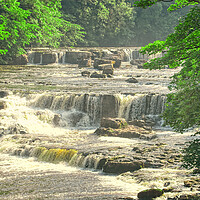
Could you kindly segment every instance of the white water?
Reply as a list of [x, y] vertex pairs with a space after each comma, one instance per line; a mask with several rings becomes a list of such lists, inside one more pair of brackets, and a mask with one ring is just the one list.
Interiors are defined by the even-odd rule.
[[[35, 161], [33, 158], [24, 159], [3, 154], [0, 154], [0, 172], [4, 174], [0, 177], [1, 185], [5, 187], [0, 189], [5, 193], [8, 192], [1, 199], [11, 200], [12, 199], [35, 199], [39, 198], [44, 199], [105, 199], [113, 199], [117, 197], [134, 196], [136, 195], [138, 191], [145, 188], [144, 186], [140, 186], [137, 184], [132, 184], [125, 183], [120, 180], [118, 180], [116, 176], [106, 175], [99, 172], [77, 169], [79, 168], [70, 167], [65, 164], [55, 164], [40, 162]], [[7, 187], [4, 186], [7, 184]]]
[[[143, 169], [136, 172], [117, 177], [116, 176], [104, 175], [100, 171], [96, 172], [78, 169], [73, 167], [66, 166], [66, 163], [56, 165], [47, 163], [37, 162], [32, 158], [24, 159], [16, 157], [0, 154], [0, 169], [3, 174], [1, 181], [3, 189], [0, 189], [5, 192], [2, 199], [27, 199], [31, 198], [64, 199], [103, 199], [114, 199], [114, 197], [136, 196], [139, 191], [149, 188], [162, 188], [165, 182], [170, 181], [171, 186], [175, 186], [187, 193], [193, 193], [183, 186], [183, 182], [186, 178], [188, 171], [184, 170], [170, 169]], [[5, 129], [17, 124], [25, 128], [30, 135], [30, 139], [34, 135], [43, 140], [37, 145], [64, 145], [68, 147], [73, 145], [83, 151], [91, 151], [101, 149], [118, 148], [129, 149], [144, 143], [149, 143], [146, 141], [142, 141], [138, 139], [132, 139], [105, 137], [98, 137], [93, 135], [94, 129], [80, 130], [80, 126], [71, 127], [69, 122], [71, 114], [79, 112], [72, 106], [73, 110], [64, 111], [60, 113], [55, 110], [29, 107], [30, 101], [35, 101], [34, 95], [30, 100], [13, 95], [10, 95], [2, 100], [6, 100], [7, 108], [4, 110], [0, 110], [1, 123], [0, 126]], [[182, 135], [173, 133], [169, 131], [158, 132], [159, 141], [173, 147], [179, 145], [183, 145], [185, 141], [191, 140], [190, 133]], [[1, 151], [9, 153], [23, 145], [28, 145], [29, 140], [25, 137], [20, 139], [20, 143], [15, 143], [10, 135], [6, 135], [2, 137], [1, 147]], [[90, 155], [85, 157], [81, 165], [83, 167], [87, 165], [94, 168], [97, 164], [98, 160], [101, 156]], [[57, 128], [51, 121], [56, 114], [62, 114], [62, 120]], [[128, 108], [127, 103], [133, 97], [124, 97], [120, 96], [125, 103], [120, 112], [124, 112]], [[82, 97], [80, 96], [75, 96], [72, 105], [75, 105], [81, 109], [81, 104], [77, 104]], [[86, 113], [80, 122], [84, 126], [89, 123]], [[172, 197], [178, 194], [179, 193], [167, 194], [160, 199], [164, 200], [168, 196]], [[57, 108], [58, 102], [57, 99], [53, 105], [53, 108]]]

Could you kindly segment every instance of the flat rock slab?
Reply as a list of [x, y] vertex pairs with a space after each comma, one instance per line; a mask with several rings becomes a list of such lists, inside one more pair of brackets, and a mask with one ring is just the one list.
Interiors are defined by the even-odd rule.
[[153, 131], [144, 129], [144, 128], [131, 125], [130, 126], [120, 129], [107, 128], [101, 127], [97, 129], [96, 128], [95, 134], [102, 136], [112, 136], [116, 137], [131, 138], [137, 138], [144, 139], [148, 140], [153, 139], [157, 137], [155, 133]]

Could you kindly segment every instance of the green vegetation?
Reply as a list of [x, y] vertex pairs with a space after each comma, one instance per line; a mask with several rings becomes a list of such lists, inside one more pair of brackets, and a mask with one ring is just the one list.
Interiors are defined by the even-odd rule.
[[141, 46], [159, 39], [164, 40], [168, 34], [172, 32], [174, 27], [178, 22], [178, 18], [187, 12], [187, 9], [182, 11], [178, 11], [171, 13], [167, 12], [166, 7], [170, 4], [160, 2], [152, 7], [145, 10], [133, 7], [134, 0], [79, 0], [75, 1], [71, 0], [66, 1], [62, 0], [0, 0], [0, 41], [1, 45], [0, 50], [0, 64], [12, 64], [16, 57], [25, 53], [25, 47], [54, 47], [79, 46]]
[[66, 149], [48, 149], [44, 147], [36, 147], [38, 148], [34, 149], [33, 156], [38, 158], [38, 160], [43, 161], [57, 163], [62, 162], [60, 161], [69, 162], [72, 158], [72, 157], [78, 153], [79, 152], [73, 149], [68, 150]]
[[74, 23], [81, 25], [85, 30], [87, 34], [86, 35], [84, 42], [77, 44], [83, 46], [139, 46], [147, 44], [154, 41], [158, 39], [162, 40], [166, 39], [167, 35], [173, 31], [174, 26], [178, 24], [178, 18], [187, 12], [187, 8], [181, 11], [177, 11], [172, 13], [167, 12], [166, 9], [171, 3], [159, 3], [150, 8], [146, 9], [135, 8], [132, 6], [134, 2], [133, 0], [97, 0], [93, 1], [89, 0], [79, 0], [77, 1], [70, 0], [66, 1], [62, 1], [63, 11], [67, 15], [69, 19], [72, 19]]
[[[163, 117], [165, 121], [165, 125], [170, 125], [175, 131], [183, 133], [185, 131], [191, 128], [199, 128], [200, 126], [200, 52], [200, 10], [199, 5], [191, 6], [189, 13], [181, 19], [175, 29], [174, 33], [170, 34], [165, 41], [156, 41], [142, 48], [141, 52], [151, 55], [160, 52], [165, 51], [165, 57], [153, 59], [144, 65], [145, 68], [156, 69], [164, 68], [167, 66], [171, 68], [181, 67], [179, 72], [172, 77], [172, 81], [169, 87], [171, 93], [167, 95], [167, 99], [166, 108], [163, 114]], [[200, 157], [199, 148], [200, 140], [196, 138], [185, 150], [184, 165], [190, 168], [195, 167], [200, 168]], [[199, 4], [199, 1], [191, 1], [181, 0], [172, 5], [168, 9], [173, 10], [188, 5], [195, 4]], [[150, 1], [143, 0], [135, 4], [140, 6], [145, 7], [153, 3]]]
[[82, 39], [83, 33], [80, 26], [65, 20], [60, 11], [61, 7], [61, 0], [46, 0], [48, 1], [40, 0], [0, 0], [0, 32], [1, 34], [0, 39], [1, 45], [0, 52], [1, 56], [0, 59], [0, 63], [5, 64], [12, 62], [12, 59], [24, 53], [24, 47], [30, 45], [37, 46], [41, 46], [58, 47], [62, 39], [66, 45], [74, 45], [77, 41]]

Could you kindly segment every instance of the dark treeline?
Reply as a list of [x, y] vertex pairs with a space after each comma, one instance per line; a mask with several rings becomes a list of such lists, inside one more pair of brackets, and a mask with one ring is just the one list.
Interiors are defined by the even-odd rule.
[[84, 42], [78, 43], [78, 45], [83, 46], [142, 46], [147, 44], [156, 40], [165, 40], [168, 34], [172, 33], [175, 27], [178, 23], [179, 18], [184, 15], [185, 15], [188, 9], [183, 9], [176, 11], [172, 12], [168, 12], [167, 9], [170, 3], [162, 2], [158, 3], [155, 5], [146, 9], [138, 8], [133, 7], [134, 1], [120, 0], [62, 0], [62, 11], [68, 16], [68, 20], [80, 25], [85, 29], [86, 34]]

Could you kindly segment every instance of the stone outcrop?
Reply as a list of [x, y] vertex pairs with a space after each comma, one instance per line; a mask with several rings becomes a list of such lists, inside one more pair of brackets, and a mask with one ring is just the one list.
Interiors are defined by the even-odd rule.
[[96, 130], [95, 132], [97, 135], [106, 136], [122, 137], [125, 138], [136, 138], [148, 140], [155, 139], [156, 137], [156, 135], [152, 132], [148, 130], [139, 127], [133, 126], [128, 126], [127, 128], [119, 129], [105, 128], [101, 127]]
[[138, 196], [139, 200], [152, 200], [154, 198], [162, 196], [164, 192], [162, 191], [164, 190], [158, 189], [147, 189], [149, 190], [145, 190], [138, 193]]
[[102, 96], [102, 102], [101, 113], [102, 113], [101, 117], [104, 118], [112, 117], [116, 118], [118, 115], [119, 104], [119, 100], [113, 95], [106, 95], [106, 94]]
[[148, 61], [144, 59], [134, 59], [130, 61], [130, 64], [135, 65], [139, 66], [138, 67], [138, 68], [142, 68], [144, 63], [145, 63]]
[[0, 91], [0, 98], [3, 98], [9, 95], [10, 94], [6, 91]]
[[4, 101], [0, 101], [0, 111], [2, 109], [6, 109], [7, 107], [6, 102]]
[[117, 119], [109, 118], [103, 118], [101, 121], [101, 127], [97, 129], [96, 128], [95, 134], [103, 136], [112, 136], [116, 137], [133, 138], [138, 138], [148, 140], [156, 138], [156, 136], [152, 130], [151, 128], [147, 128], [131, 125], [127, 125], [127, 121], [126, 123], [125, 119], [121, 119], [115, 118]]
[[90, 53], [92, 52], [84, 51], [68, 51], [67, 53], [66, 51], [65, 59], [65, 63], [76, 64], [78, 64], [79, 60], [90, 59], [92, 54]]
[[108, 74], [113, 75], [114, 71], [113, 64], [104, 64], [103, 67], [103, 72], [101, 73], [105, 74], [110, 75]]
[[126, 82], [131, 83], [138, 83], [138, 80], [132, 77], [128, 79], [127, 78]]
[[131, 172], [138, 170], [143, 166], [143, 163], [141, 161], [125, 162], [109, 161], [103, 166], [103, 172], [110, 173], [119, 174], [130, 171]]
[[81, 75], [85, 77], [90, 77], [90, 72], [88, 71], [83, 71], [82, 70]]
[[94, 61], [94, 65], [93, 63], [95, 69], [103, 70], [104, 66], [103, 64], [109, 64], [110, 65], [116, 63], [114, 61], [105, 59], [96, 58]]
[[128, 125], [125, 119], [123, 118], [103, 118], [102, 117], [100, 126], [106, 128], [112, 128], [117, 129], [126, 127]]
[[22, 54], [24, 55], [21, 55], [16, 58], [10, 63], [8, 64], [15, 65], [26, 65], [28, 62], [28, 56], [26, 54]]
[[44, 65], [48, 64], [57, 63], [58, 62], [58, 58], [56, 53], [52, 52], [53, 53], [43, 53], [42, 56], [42, 63], [40, 63]]
[[90, 78], [106, 78], [106, 75], [104, 74], [102, 74], [95, 72], [91, 74]]
[[133, 121], [128, 121], [128, 124], [131, 125], [132, 125], [144, 128], [144, 129], [148, 129], [155, 125], [156, 123], [154, 121], [146, 120], [131, 120]]
[[91, 62], [91, 58], [88, 58], [84, 59], [86, 58], [80, 59], [82, 58], [78, 59], [78, 66], [79, 68], [86, 67], [91, 67], [92, 63]]

